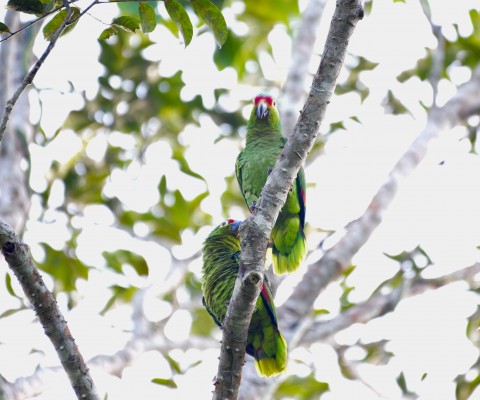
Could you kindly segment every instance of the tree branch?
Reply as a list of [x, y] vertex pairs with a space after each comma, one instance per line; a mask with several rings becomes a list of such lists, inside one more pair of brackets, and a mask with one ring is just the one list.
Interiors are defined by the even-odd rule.
[[34, 309], [47, 335], [52, 343], [69, 378], [72, 386], [79, 400], [99, 400], [94, 384], [77, 346], [63, 317], [52, 295], [45, 285], [32, 259], [28, 246], [20, 240], [8, 225], [0, 220], [0, 248], [8, 264], [15, 274]]
[[[357, 22], [363, 17], [363, 9], [360, 2], [355, 0], [339, 0], [331, 24], [320, 66], [314, 78], [310, 93], [299, 119], [266, 183], [258, 203], [256, 213], [247, 219], [240, 229], [242, 250], [240, 270], [230, 304], [223, 324], [224, 332], [214, 394], [213, 399], [237, 399], [246, 344], [247, 331], [261, 285], [247, 285], [250, 274], [255, 273], [262, 282], [267, 242], [279, 212], [285, 201], [292, 183], [315, 140], [327, 106], [334, 90], [337, 78], [345, 58], [348, 42]], [[238, 349], [237, 363], [232, 363], [232, 349]], [[256, 290], [247, 290], [248, 286], [254, 286]]]
[[437, 278], [427, 279], [418, 276], [409, 281], [405, 288], [400, 285], [387, 294], [378, 292], [365, 301], [357, 304], [331, 320], [325, 321], [314, 322], [299, 341], [303, 345], [308, 345], [323, 340], [356, 323], [366, 323], [373, 319], [394, 311], [400, 301], [404, 298], [418, 295], [432, 289], [436, 289], [451, 283], [459, 281], [467, 281], [472, 282], [475, 275], [480, 272], [480, 262], [463, 269]]

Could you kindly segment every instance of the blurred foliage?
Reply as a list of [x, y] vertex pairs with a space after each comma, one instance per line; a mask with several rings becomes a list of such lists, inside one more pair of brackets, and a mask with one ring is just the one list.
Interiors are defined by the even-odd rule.
[[[108, 27], [99, 34], [99, 39], [104, 40], [117, 35], [122, 31], [133, 33], [140, 31], [145, 34], [152, 32], [155, 28], [158, 20], [164, 21], [159, 16], [156, 1], [142, 2], [119, 3], [122, 15], [112, 20]], [[43, 30], [44, 37], [47, 41], [51, 40], [55, 32], [61, 27], [68, 15], [68, 11], [63, 2], [59, 0], [8, 0], [7, 8], [19, 12], [36, 15], [38, 19], [34, 22], [38, 22], [52, 14], [53, 16], [45, 26]], [[228, 29], [222, 13], [214, 3], [209, 0], [189, 0], [188, 5], [204, 22], [212, 32], [218, 47], [222, 47], [228, 36]], [[186, 46], [192, 41], [193, 29], [189, 14], [185, 9], [185, 5], [173, 0], [167, 0], [160, 2], [165, 8], [176, 28], [181, 33]], [[62, 35], [71, 31], [83, 15], [81, 9], [71, 6], [70, 15]], [[6, 24], [0, 22], [0, 32], [11, 32]], [[95, 1], [92, 6], [99, 4]], [[165, 25], [171, 27], [167, 21]]]
[[[468, 37], [463, 37], [460, 33], [457, 26], [455, 26], [457, 39], [455, 41], [451, 41], [444, 37], [442, 39], [444, 43], [442, 63], [440, 77], [450, 79], [450, 67], [454, 67], [465, 66], [471, 68], [477, 66], [480, 55], [480, 11], [472, 9], [469, 14], [473, 29], [472, 33]], [[427, 80], [431, 78], [434, 66], [434, 57], [438, 52], [436, 48], [431, 49], [427, 48], [425, 57], [419, 60], [415, 68], [402, 72], [398, 77], [399, 82], [403, 82], [412, 77], [416, 76], [423, 80]]]
[[[87, 280], [93, 268], [105, 268], [110, 273], [125, 278], [125, 270], [130, 266], [140, 278], [160, 269], [168, 269], [183, 276], [172, 289], [160, 295], [161, 300], [177, 306], [183, 295], [191, 301], [188, 309], [192, 317], [191, 335], [210, 336], [219, 330], [201, 304], [201, 283], [186, 260], [181, 266], [172, 249], [204, 226], [214, 224], [213, 217], [202, 208], [202, 202], [209, 200], [210, 192], [204, 177], [192, 167], [181, 134], [189, 124], [199, 127], [201, 118], [207, 116], [219, 129], [210, 133], [215, 142], [226, 140], [240, 142], [239, 132], [246, 122], [240, 109], [227, 113], [221, 106], [221, 98], [228, 95], [227, 89], [217, 88], [214, 92], [215, 104], [207, 107], [199, 93], [186, 100], [182, 93], [186, 86], [183, 73], [180, 69], [168, 76], [162, 76], [159, 71], [159, 61], [153, 61], [145, 55], [157, 44], [145, 33], [151, 32], [159, 22], [187, 45], [205, 30], [204, 23], [213, 34], [218, 45], [212, 57], [218, 70], [234, 68], [239, 84], [278, 86], [278, 82], [270, 82], [263, 76], [260, 59], [263, 53], [273, 57], [268, 37], [273, 28], [280, 26], [291, 36], [300, 16], [298, 2], [285, 0], [241, 1], [241, 7], [230, 10], [243, 29], [226, 31], [226, 23], [218, 10], [240, 2], [167, 0], [163, 2], [129, 2], [119, 4], [120, 14], [101, 35], [105, 40], [98, 40], [101, 51], [99, 60], [104, 70], [98, 79], [99, 91], [92, 99], [83, 93], [83, 108], [71, 112], [62, 128], [51, 138], [38, 134], [36, 140], [44, 147], [69, 128], [82, 140], [82, 148], [72, 159], [63, 164], [55, 161], [48, 172], [46, 189], [37, 194], [44, 209], [49, 210], [49, 199], [56, 181], [63, 181], [65, 204], [55, 210], [65, 214], [72, 237], [60, 251], [46, 243], [42, 244], [43, 256], [36, 260], [40, 268], [54, 279], [55, 293], [67, 293], [70, 308], [75, 305], [78, 280]], [[85, 265], [75, 252], [76, 240], [82, 228], [71, 222], [89, 206], [105, 205], [113, 216], [112, 226], [129, 234], [132, 238], [152, 240], [167, 249], [172, 256], [172, 265], [149, 265], [146, 256], [125, 250], [103, 251], [104, 266]], [[164, 143], [171, 152], [163, 156], [176, 164], [181, 174], [204, 184], [205, 188], [201, 193], [188, 197], [162, 170], [156, 183], [159, 196], [158, 202], [145, 211], [132, 210], [119, 198], [105, 190], [115, 171], [127, 171], [133, 166], [145, 166], [145, 155], [150, 146], [159, 142]], [[457, 39], [450, 41], [444, 38], [441, 78], [450, 79], [451, 68], [465, 66], [470, 69], [477, 65], [480, 58], [480, 13], [474, 9], [469, 13], [474, 32], [463, 38], [456, 27]], [[365, 75], [375, 72], [377, 64], [361, 56], [349, 55], [345, 67], [347, 71], [346, 78], [337, 85], [335, 92], [339, 96], [355, 92], [363, 104], [370, 94]], [[310, 374], [304, 377], [290, 376], [279, 384], [273, 399], [318, 399], [329, 390], [329, 385]], [[399, 272], [382, 284], [374, 293], [399, 286], [404, 280], [404, 271], [413, 271], [416, 277], [433, 262], [420, 245], [412, 250], [386, 256], [399, 263]], [[103, 304], [101, 314], [105, 314], [120, 303], [130, 303], [141, 289], [124, 279], [111, 283], [109, 299]], [[398, 76], [399, 85], [414, 77], [427, 81], [431, 79], [436, 49], [426, 49], [426, 54], [414, 67]], [[221, 197], [222, 212], [226, 218], [232, 207], [246, 208], [233, 172], [232, 159], [232, 174], [225, 179], [226, 188]], [[386, 350], [386, 340], [370, 343], [356, 343], [366, 354], [358, 363], [387, 364], [393, 355]], [[9, 0], [8, 7], [27, 13], [40, 15], [62, 4], [47, 0]], [[468, 374], [457, 377], [457, 399], [467, 399], [480, 382], [478, 361]], [[351, 115], [348, 119], [331, 122], [312, 150], [310, 160], [321, 151], [329, 136], [343, 130], [352, 122], [362, 123], [357, 115]], [[348, 284], [348, 276], [356, 269], [352, 264], [340, 278], [340, 313], [357, 305], [348, 296], [356, 289]], [[384, 108], [386, 113], [399, 114], [410, 112], [393, 88], [385, 88]], [[88, 144], [102, 134], [107, 139], [104, 157], [94, 158], [87, 154]], [[48, 40], [66, 16], [65, 10], [60, 8], [45, 25], [43, 33]], [[478, 346], [479, 312], [469, 318], [466, 335]], [[174, 375], [185, 373], [188, 368], [180, 368], [180, 363], [167, 354], [163, 354]], [[478, 125], [475, 121], [468, 126], [471, 149], [475, 151]], [[174, 378], [157, 377], [153, 383], [175, 389], [176, 385]], [[405, 395], [411, 395], [404, 374], [398, 376], [397, 383]], [[342, 374], [349, 379], [356, 378], [348, 366], [339, 359]], [[4, 285], [11, 296], [18, 297], [8, 274]], [[23, 305], [16, 309], [9, 309], [0, 314], [1, 319], [23, 309]], [[330, 311], [322, 308], [313, 311], [314, 315], [322, 317]], [[192, 12], [202, 20], [195, 27], [191, 20]], [[139, 223], [146, 231], [142, 236], [135, 233]], [[162, 17], [159, 7], [164, 7], [170, 19]], [[0, 32], [9, 32], [9, 28], [0, 22]], [[375, 1], [365, 2], [368, 13]], [[129, 141], [130, 145], [124, 147], [122, 140]]]
[[321, 395], [329, 390], [329, 386], [327, 383], [318, 381], [311, 375], [302, 378], [300, 377], [292, 376], [284, 380], [279, 386], [275, 394], [274, 399], [278, 400], [286, 398], [289, 398], [297, 400], [311, 400], [318, 399]]

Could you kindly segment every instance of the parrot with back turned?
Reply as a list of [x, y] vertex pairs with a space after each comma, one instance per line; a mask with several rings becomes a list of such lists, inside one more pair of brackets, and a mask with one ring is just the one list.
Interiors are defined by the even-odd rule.
[[[217, 325], [221, 327], [227, 311], [228, 303], [232, 295], [239, 268], [240, 246], [238, 231], [241, 222], [229, 219], [214, 229], [203, 243], [203, 269], [202, 288], [204, 293], [203, 302], [207, 310]], [[249, 327], [247, 339], [246, 353], [254, 357], [254, 362], [259, 376], [274, 376], [286, 370], [287, 344], [278, 327], [276, 312], [270, 288], [265, 278]]]
[[[254, 209], [269, 174], [286, 142], [286, 138], [282, 134], [280, 120], [275, 102], [271, 96], [262, 94], [255, 97], [254, 106], [247, 124], [246, 144], [244, 149], [236, 159], [236, 176], [245, 201], [250, 210]], [[293, 182], [285, 204], [280, 212], [270, 237], [274, 272], [278, 275], [293, 272], [300, 266], [307, 252], [307, 247], [304, 232], [306, 204], [306, 187], [304, 171], [302, 166]]]

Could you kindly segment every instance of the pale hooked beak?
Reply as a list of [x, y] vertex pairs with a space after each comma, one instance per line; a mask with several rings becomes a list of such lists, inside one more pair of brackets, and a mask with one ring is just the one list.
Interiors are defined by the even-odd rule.
[[263, 119], [267, 117], [269, 112], [268, 107], [265, 101], [261, 99], [257, 106], [256, 114], [258, 118]]

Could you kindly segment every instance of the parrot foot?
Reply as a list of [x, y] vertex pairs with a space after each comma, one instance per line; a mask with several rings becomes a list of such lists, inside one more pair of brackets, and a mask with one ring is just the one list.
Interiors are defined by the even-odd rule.
[[256, 211], [257, 207], [257, 205], [256, 207], [257, 203], [254, 199], [249, 207], [250, 212], [253, 213]]

